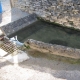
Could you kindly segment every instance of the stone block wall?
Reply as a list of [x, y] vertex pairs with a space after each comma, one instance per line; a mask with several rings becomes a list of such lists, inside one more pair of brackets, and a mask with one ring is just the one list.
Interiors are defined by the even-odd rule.
[[39, 16], [46, 20], [50, 20], [49, 21], [58, 23], [64, 26], [67, 26], [76, 28], [80, 29], [80, 0], [16, 0], [18, 1], [14, 0], [16, 1], [15, 6], [16, 7], [23, 10], [24, 11], [26, 11], [30, 13], [35, 13]]
[[80, 49], [73, 48], [59, 45], [46, 43], [39, 41], [31, 39], [28, 39], [27, 42], [26, 40], [24, 44], [27, 46], [30, 46], [30, 48], [37, 50], [41, 52], [47, 53], [51, 54], [50, 53], [55, 55], [67, 57], [75, 59], [80, 59]]

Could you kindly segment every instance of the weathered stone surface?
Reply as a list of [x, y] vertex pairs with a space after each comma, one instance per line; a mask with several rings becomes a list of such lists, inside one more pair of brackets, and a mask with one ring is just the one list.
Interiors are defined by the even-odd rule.
[[[14, 1], [15, 7], [17, 7], [23, 10], [24, 11], [26, 11], [30, 13], [35, 13], [39, 16], [46, 19], [46, 20], [50, 20], [52, 22], [56, 22], [63, 25], [65, 24], [65, 26], [73, 27], [76, 28], [80, 29], [80, 1], [78, 0], [17, 0], [19, 1], [15, 0]], [[74, 24], [72, 24], [68, 21], [71, 21], [72, 18], [76, 18], [74, 19], [73, 19], [72, 23]], [[66, 21], [65, 18], [65, 16], [66, 17]], [[64, 23], [66, 22], [66, 24]], [[64, 21], [65, 19], [65, 22]]]
[[33, 23], [36, 21], [37, 21], [36, 15], [35, 14], [31, 14], [27, 16], [17, 20], [8, 24], [1, 27], [2, 32], [6, 35], [8, 36], [20, 30]]
[[32, 39], [28, 39], [25, 43], [26, 47], [28, 45], [32, 48], [38, 50], [42, 52], [49, 53], [61, 56], [68, 57], [76, 59], [80, 59], [80, 49], [77, 49], [69, 47], [58, 45], [54, 44], [50, 44], [39, 41], [34, 40]]

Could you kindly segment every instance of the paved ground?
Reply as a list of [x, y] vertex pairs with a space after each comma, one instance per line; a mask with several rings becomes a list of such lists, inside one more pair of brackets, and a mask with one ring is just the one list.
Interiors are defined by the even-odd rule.
[[11, 9], [9, 0], [1, 0], [2, 2], [3, 13], [1, 14], [0, 15], [0, 27], [9, 23], [17, 20], [28, 15], [29, 15], [29, 14], [21, 11], [21, 10], [14, 8]]
[[[66, 63], [62, 61], [51, 59], [47, 58], [46, 55], [46, 54], [41, 55], [43, 56], [39, 55], [33, 56], [36, 52], [34, 51], [28, 54], [30, 58], [30, 59], [21, 63], [17, 65], [16, 64], [12, 64], [3, 59], [0, 59], [0, 80], [80, 80], [80, 64], [74, 64]], [[37, 54], [39, 54], [38, 51]]]
[[[80, 80], [80, 64], [72, 64], [63, 62], [58, 60], [58, 61], [51, 59], [49, 59], [45, 57], [47, 55], [45, 54], [41, 56], [39, 55], [36, 57], [35, 57], [31, 55], [30, 56], [29, 54], [30, 58], [29, 60], [22, 63], [18, 65], [16, 65], [12, 64], [1, 58], [0, 59], [0, 80]], [[3, 14], [2, 17], [2, 22], [0, 24], [1, 26], [3, 21], [3, 23], [5, 23], [7, 24], [8, 19], [10, 21], [11, 16], [7, 14], [9, 13], [7, 12], [10, 12], [9, 8], [10, 8], [7, 3], [9, 3], [9, 0], [0, 0], [3, 1], [4, 6], [3, 4], [4, 7], [5, 5], [4, 10], [5, 11], [4, 14], [6, 18], [4, 20], [3, 18]], [[31, 54], [35, 54], [35, 52], [31, 52]], [[17, 12], [16, 14], [18, 15]], [[1, 16], [0, 19], [1, 20]], [[14, 18], [13, 19], [14, 21]], [[38, 52], [37, 53], [38, 55]]]

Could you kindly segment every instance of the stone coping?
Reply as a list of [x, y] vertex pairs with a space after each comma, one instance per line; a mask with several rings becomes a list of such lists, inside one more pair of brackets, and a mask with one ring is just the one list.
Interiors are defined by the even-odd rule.
[[24, 28], [33, 23], [37, 21], [37, 16], [35, 14], [31, 14], [27, 16], [26, 16], [15, 21], [1, 27], [2, 32], [7, 36], [11, 35]]
[[73, 48], [60, 45], [52, 44], [46, 43], [39, 41], [31, 39], [29, 39], [23, 43], [27, 46], [30, 46], [32, 48], [42, 52], [49, 53], [56, 55], [67, 57], [76, 59], [80, 59], [80, 49]]

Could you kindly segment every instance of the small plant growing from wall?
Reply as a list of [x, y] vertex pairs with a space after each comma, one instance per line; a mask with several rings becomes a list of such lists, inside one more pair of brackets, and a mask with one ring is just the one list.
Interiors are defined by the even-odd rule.
[[30, 46], [29, 45], [25, 46], [27, 45], [24, 45], [26, 49], [30, 49]]

